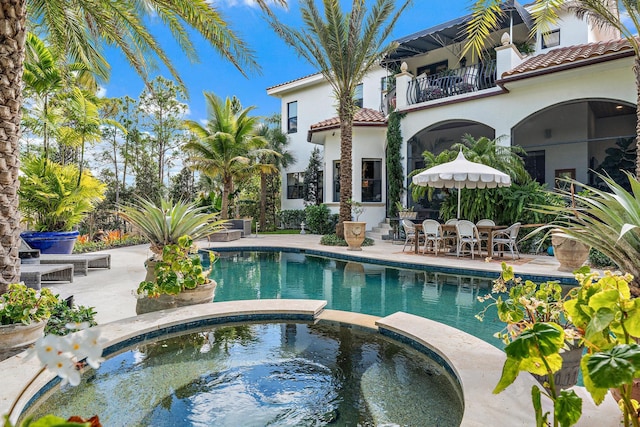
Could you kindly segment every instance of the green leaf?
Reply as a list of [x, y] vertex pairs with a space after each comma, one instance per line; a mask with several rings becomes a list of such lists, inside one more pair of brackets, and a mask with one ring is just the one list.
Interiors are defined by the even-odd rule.
[[494, 394], [497, 394], [501, 392], [514, 382], [520, 371], [520, 361], [508, 357], [504, 364], [500, 380], [496, 386], [493, 391]]
[[611, 349], [592, 354], [586, 362], [586, 366], [589, 376], [595, 387], [604, 388], [617, 388], [625, 384], [631, 384], [636, 372], [640, 371], [640, 346], [636, 344], [624, 344], [615, 346]]
[[615, 308], [618, 304], [620, 295], [618, 289], [610, 289], [595, 294], [590, 298], [589, 302], [589, 306], [593, 308], [596, 312], [603, 308], [611, 310], [615, 310]]
[[581, 360], [581, 370], [583, 377], [583, 382], [586, 388], [591, 395], [596, 405], [600, 405], [604, 400], [609, 391], [609, 388], [600, 388], [596, 387], [590, 377], [589, 372], [587, 368], [587, 363], [591, 356], [592, 355], [586, 354]]
[[567, 427], [575, 424], [580, 418], [582, 411], [582, 399], [573, 391], [562, 390], [554, 403], [554, 413], [555, 419], [559, 422], [561, 427]]
[[609, 327], [615, 316], [613, 310], [607, 307], [600, 307], [595, 313], [588, 325], [585, 334], [589, 336], [600, 333], [605, 329]]

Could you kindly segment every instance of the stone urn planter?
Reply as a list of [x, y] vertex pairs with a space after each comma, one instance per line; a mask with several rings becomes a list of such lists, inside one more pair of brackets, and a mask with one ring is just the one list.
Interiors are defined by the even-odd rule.
[[560, 264], [558, 268], [559, 271], [572, 272], [581, 267], [587, 259], [590, 251], [590, 246], [572, 238], [564, 236], [560, 231], [552, 231], [552, 242], [554, 254]]
[[193, 305], [212, 302], [215, 295], [215, 291], [217, 284], [213, 279], [208, 282], [193, 289], [188, 289], [183, 291], [176, 295], [161, 294], [159, 297], [144, 297], [137, 299], [136, 308], [136, 314], [143, 314], [155, 311], [180, 307]]
[[20, 323], [5, 325], [0, 325], [0, 360], [3, 360], [16, 354], [22, 351], [32, 344], [44, 335], [44, 331], [47, 321], [46, 320], [38, 322], [33, 322], [27, 325]]
[[356, 251], [362, 251], [361, 246], [365, 238], [366, 222], [350, 221], [344, 221], [344, 233], [345, 239], [348, 245], [347, 250]]
[[402, 219], [406, 219], [413, 220], [417, 218], [417, 216], [418, 212], [412, 211], [399, 211], [398, 214], [399, 218]]
[[[561, 351], [560, 355], [562, 358], [562, 368], [554, 374], [554, 383], [557, 391], [569, 388], [576, 385], [580, 369], [580, 363], [584, 348], [583, 346], [570, 346], [570, 350]], [[548, 376], [532, 375], [542, 384], [548, 380]]]

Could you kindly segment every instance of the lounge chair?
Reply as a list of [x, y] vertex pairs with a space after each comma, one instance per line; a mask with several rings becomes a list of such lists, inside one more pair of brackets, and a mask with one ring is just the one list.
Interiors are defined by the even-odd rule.
[[[48, 265], [55, 264], [73, 264], [75, 274], [87, 275], [90, 268], [102, 268], [111, 269], [111, 255], [106, 253], [88, 253], [86, 254], [40, 254], [39, 259], [39, 263]], [[33, 249], [25, 242], [21, 238], [21, 244], [20, 251], [33, 251]]]
[[25, 283], [28, 287], [33, 288], [38, 290], [41, 289], [41, 283], [45, 281], [67, 281], [71, 283], [73, 282], [74, 269], [74, 264], [52, 264], [48, 265], [34, 264], [24, 264], [20, 266], [20, 281]]

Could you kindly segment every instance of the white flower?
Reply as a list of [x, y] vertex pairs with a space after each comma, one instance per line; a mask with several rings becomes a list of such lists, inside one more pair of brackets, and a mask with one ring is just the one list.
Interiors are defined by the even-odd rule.
[[40, 339], [36, 343], [36, 352], [39, 359], [43, 365], [48, 366], [53, 363], [53, 362], [62, 350], [60, 347], [60, 337], [53, 335], [49, 334]]
[[87, 329], [91, 326], [89, 322], [71, 322], [66, 324], [65, 323], [65, 327], [70, 330], [82, 330]]
[[92, 368], [97, 369], [104, 360], [101, 356], [102, 356], [102, 341], [99, 337], [99, 332], [97, 329], [89, 328], [83, 331], [82, 333], [84, 336], [84, 350], [86, 354], [86, 361]]

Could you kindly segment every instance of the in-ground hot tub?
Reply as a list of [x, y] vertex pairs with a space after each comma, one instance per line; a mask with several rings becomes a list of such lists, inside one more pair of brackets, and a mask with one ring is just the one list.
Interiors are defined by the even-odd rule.
[[[261, 300], [208, 304], [148, 314], [102, 326], [103, 335], [109, 340], [105, 352], [109, 359], [99, 370], [86, 372], [81, 386], [60, 391], [55, 380], [42, 384], [21, 402], [27, 413], [50, 412], [88, 416], [97, 413], [105, 425], [257, 425], [355, 425], [397, 424], [414, 425], [474, 425], [479, 421], [495, 420], [499, 425], [505, 407], [509, 407], [508, 420], [530, 420], [530, 410], [525, 399], [489, 393], [499, 375], [503, 359], [500, 351], [482, 341], [444, 325], [400, 312], [382, 319], [359, 314], [325, 310], [323, 301], [295, 300]], [[461, 344], [460, 338], [468, 343], [479, 358], [472, 363], [483, 372], [469, 371], [470, 353]], [[38, 364], [28, 361], [26, 371], [36, 372]], [[431, 335], [433, 344], [423, 339]]]

